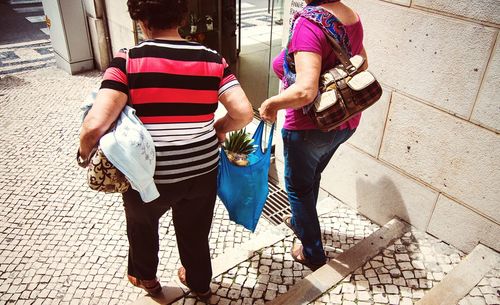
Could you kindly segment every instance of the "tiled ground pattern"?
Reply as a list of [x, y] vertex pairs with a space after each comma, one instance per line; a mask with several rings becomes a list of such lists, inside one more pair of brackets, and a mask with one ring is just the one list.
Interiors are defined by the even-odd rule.
[[425, 233], [412, 231], [407, 233], [377, 256], [346, 278], [335, 287], [311, 304], [318, 305], [333, 304], [352, 305], [386, 304], [397, 305], [411, 305], [422, 297], [426, 291], [430, 289], [444, 277], [463, 258], [464, 254], [457, 250]]
[[457, 304], [460, 305], [500, 305], [500, 266], [493, 269], [480, 281], [476, 287], [472, 289], [470, 293]]
[[[142, 291], [130, 285], [125, 279], [128, 247], [121, 200], [118, 195], [106, 195], [92, 191], [86, 187], [83, 170], [77, 166], [75, 160], [81, 116], [79, 106], [82, 100], [99, 82], [101, 74], [94, 72], [71, 76], [53, 67], [18, 74], [0, 77], [0, 169], [0, 304], [123, 304], [135, 300], [142, 295]], [[220, 203], [216, 210], [213, 234], [210, 239], [214, 257], [228, 248], [234, 247], [250, 238], [251, 233], [230, 223], [223, 207]], [[170, 213], [162, 221], [161, 232], [161, 246], [159, 276], [165, 283], [175, 277], [179, 262]], [[257, 231], [265, 229], [264, 221], [258, 226]]]
[[324, 247], [329, 258], [334, 258], [339, 254], [350, 248], [358, 242], [368, 236], [379, 228], [379, 226], [369, 221], [369, 220], [358, 214], [352, 209], [345, 205], [339, 204], [338, 208], [333, 213], [322, 216], [320, 222], [322, 226]]
[[[265, 248], [249, 260], [240, 264], [226, 273], [216, 278], [211, 286], [215, 294], [208, 303], [223, 305], [239, 305], [262, 304], [285, 292], [298, 281], [311, 273], [309, 269], [293, 261], [289, 252], [295, 237], [291, 236], [270, 247]], [[343, 205], [339, 205], [336, 211], [321, 218], [324, 235], [324, 240], [329, 256], [333, 257], [355, 245], [355, 243], [373, 233], [378, 227], [365, 218]], [[189, 305], [196, 304], [196, 298], [189, 296], [173, 304], [178, 305]]]
[[31, 43], [11, 45], [4, 46], [0, 45], [0, 76], [5, 75], [9, 75], [20, 72], [33, 70], [55, 65], [54, 51], [49, 40], [45, 40], [37, 43]]

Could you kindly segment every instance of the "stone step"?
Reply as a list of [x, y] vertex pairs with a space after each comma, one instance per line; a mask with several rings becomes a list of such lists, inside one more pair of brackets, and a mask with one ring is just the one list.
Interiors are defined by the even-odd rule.
[[491, 269], [485, 276], [464, 298], [458, 302], [458, 305], [495, 305], [500, 304], [500, 263], [497, 263], [497, 266]]
[[340, 282], [349, 275], [385, 249], [396, 239], [405, 233], [409, 229], [409, 225], [397, 219], [393, 219], [375, 232], [329, 262], [324, 266], [309, 275], [292, 287], [289, 291], [267, 303], [273, 305], [283, 305], [308, 304], [318, 298]]
[[[443, 278], [443, 280], [427, 293], [421, 300], [416, 303], [418, 305], [436, 305], [455, 304], [465, 298], [473, 288], [477, 286], [486, 275], [491, 271], [494, 277], [497, 271], [496, 277], [497, 281], [496, 285], [498, 286], [498, 267], [500, 263], [500, 255], [495, 251], [485, 246], [478, 244], [471, 253]], [[494, 290], [495, 295], [486, 297], [488, 302], [483, 304], [500, 304], [499, 292]], [[487, 285], [481, 285], [482, 292], [480, 288], [479, 291], [488, 295], [491, 290], [486, 288]], [[465, 299], [462, 303], [467, 304]], [[475, 304], [481, 304], [480, 302]]]
[[[315, 305], [336, 304], [357, 305], [380, 304], [392, 304], [407, 305], [414, 304], [428, 294], [434, 286], [438, 285], [462, 260], [464, 253], [426, 233], [421, 232], [412, 227], [403, 236], [387, 247], [378, 255], [346, 277], [341, 282], [317, 299], [310, 303]], [[446, 302], [446, 304], [457, 304], [452, 302]]]

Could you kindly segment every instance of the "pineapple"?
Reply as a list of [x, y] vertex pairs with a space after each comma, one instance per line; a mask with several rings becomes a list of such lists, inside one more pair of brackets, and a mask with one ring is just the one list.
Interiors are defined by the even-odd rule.
[[247, 132], [246, 134], [246, 129], [242, 129], [230, 133], [228, 139], [227, 137], [224, 143], [224, 148], [229, 160], [233, 163], [239, 166], [247, 166], [249, 162], [247, 159], [248, 155], [255, 151], [256, 147], [253, 143], [253, 140]]

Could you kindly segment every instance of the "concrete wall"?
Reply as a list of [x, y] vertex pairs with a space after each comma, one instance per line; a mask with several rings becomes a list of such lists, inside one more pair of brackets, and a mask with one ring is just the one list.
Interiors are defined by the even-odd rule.
[[110, 46], [108, 43], [108, 37], [104, 15], [103, 0], [83, 0], [84, 7], [86, 12], [86, 16], [90, 33], [92, 45], [94, 59], [97, 69], [104, 71], [109, 66], [110, 60]]
[[360, 127], [349, 143], [340, 149], [323, 175], [322, 188], [352, 206], [373, 220], [381, 224], [397, 216], [465, 251], [470, 251], [479, 242], [500, 251], [500, 157], [500, 42], [498, 38], [500, 23], [500, 0], [393, 0], [389, 1], [371, 0], [344, 0], [361, 15], [365, 31], [365, 45], [369, 57], [370, 67], [384, 86], [385, 92], [380, 102], [365, 112]]
[[111, 43], [112, 51], [115, 55], [120, 49], [124, 48], [128, 48], [135, 45], [135, 41], [133, 27], [133, 22], [129, 16], [128, 9], [126, 4], [126, 0], [104, 0], [106, 9], [108, 26]]

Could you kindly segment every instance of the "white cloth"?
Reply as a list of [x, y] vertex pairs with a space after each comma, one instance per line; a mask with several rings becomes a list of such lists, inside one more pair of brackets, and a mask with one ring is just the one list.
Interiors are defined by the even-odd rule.
[[[156, 153], [153, 140], [149, 132], [144, 126], [135, 113], [135, 109], [127, 105], [124, 108], [115, 123], [114, 127], [100, 139], [99, 144], [104, 154], [113, 165], [124, 174], [129, 181], [133, 189], [137, 190], [140, 194], [142, 200], [147, 203], [157, 199], [160, 195], [154, 182], [154, 175], [156, 164]], [[88, 102], [81, 106], [85, 116], [92, 104]]]

